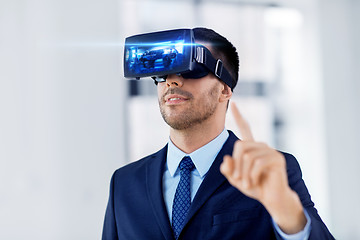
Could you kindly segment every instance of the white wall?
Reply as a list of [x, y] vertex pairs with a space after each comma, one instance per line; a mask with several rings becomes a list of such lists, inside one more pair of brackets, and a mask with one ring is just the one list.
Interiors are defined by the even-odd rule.
[[0, 239], [99, 239], [101, 234], [103, 218], [108, 195], [109, 182], [112, 172], [124, 162], [123, 108], [122, 104], [125, 94], [123, 79], [120, 77], [121, 55], [118, 44], [120, 30], [118, 0], [93, 1], [69, 0], [54, 1], [37, 0], [10, 0], [0, 2], [0, 211]]
[[359, 176], [360, 164], [359, 158], [360, 152], [360, 129], [359, 125], [360, 121], [360, 31], [359, 27], [360, 19], [360, 2], [355, 0], [335, 0], [325, 1], [321, 0], [319, 3], [319, 11], [321, 19], [321, 44], [323, 67], [323, 76], [325, 100], [326, 134], [326, 139], [329, 167], [330, 202], [333, 222], [332, 225], [333, 230], [338, 239], [360, 239], [360, 222], [358, 218], [360, 214], [360, 209], [359, 205], [360, 199], [360, 174]]

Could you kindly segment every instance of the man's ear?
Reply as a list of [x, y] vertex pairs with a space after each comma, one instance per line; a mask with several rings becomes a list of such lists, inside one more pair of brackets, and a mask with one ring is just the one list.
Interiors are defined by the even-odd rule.
[[223, 85], [222, 83], [223, 87], [220, 97], [220, 102], [222, 102], [230, 100], [230, 99], [232, 95], [232, 91], [231, 89], [227, 84], [223, 83]]

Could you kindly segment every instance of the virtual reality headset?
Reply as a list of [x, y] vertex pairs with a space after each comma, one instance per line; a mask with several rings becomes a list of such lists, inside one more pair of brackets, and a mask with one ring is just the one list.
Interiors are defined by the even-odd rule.
[[178, 74], [187, 79], [196, 79], [204, 77], [211, 72], [217, 77], [225, 83], [232, 89], [234, 84], [229, 72], [224, 68], [222, 60], [214, 58], [209, 50], [202, 45], [196, 43], [192, 29], [179, 29], [136, 35], [126, 38], [125, 42], [124, 61], [124, 74], [126, 78], [132, 78], [139, 79], [145, 77], [152, 77], [155, 81], [155, 83], [162, 82], [166, 80], [167, 75], [172, 74]]

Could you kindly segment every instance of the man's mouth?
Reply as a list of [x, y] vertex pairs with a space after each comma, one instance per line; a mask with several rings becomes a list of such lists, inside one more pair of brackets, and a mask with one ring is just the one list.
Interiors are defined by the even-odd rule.
[[185, 97], [180, 95], [170, 94], [165, 97], [165, 103], [168, 105], [180, 104], [188, 100], [189, 100], [189, 99]]
[[162, 98], [163, 103], [166, 105], [173, 105], [182, 104], [192, 99], [193, 97], [193, 95], [189, 92], [176, 88], [169, 88], [164, 94]]
[[167, 100], [169, 101], [175, 101], [183, 99], [181, 98], [175, 97], [177, 98], [171, 98]]

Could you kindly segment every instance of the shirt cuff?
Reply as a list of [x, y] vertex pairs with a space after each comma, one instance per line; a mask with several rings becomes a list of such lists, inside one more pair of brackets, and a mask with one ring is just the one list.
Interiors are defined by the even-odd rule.
[[303, 230], [299, 232], [294, 234], [290, 234], [290, 235], [283, 232], [273, 219], [272, 220], [274, 227], [278, 234], [285, 240], [307, 240], [310, 234], [311, 228], [311, 219], [306, 210], [304, 208], [304, 212], [307, 222]]

